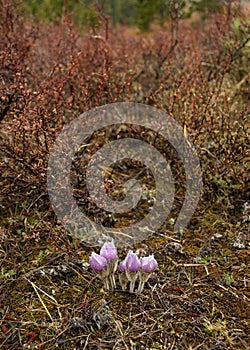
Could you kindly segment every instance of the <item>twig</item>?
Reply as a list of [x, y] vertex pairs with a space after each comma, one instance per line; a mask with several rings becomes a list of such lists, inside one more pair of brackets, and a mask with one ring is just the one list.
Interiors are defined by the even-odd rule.
[[57, 301], [51, 296], [49, 295], [44, 291], [38, 287], [31, 281], [27, 279], [27, 281], [31, 284], [37, 295], [46, 312], [54, 325], [54, 320], [51, 315], [45, 304], [42, 299], [38, 291], [39, 290], [44, 293], [44, 294], [50, 298], [58, 305]]
[[240, 297], [235, 293], [231, 291], [231, 290], [227, 288], [222, 285], [216, 283], [216, 287], [217, 286], [226, 291], [232, 294], [233, 295], [238, 299]]
[[[167, 259], [171, 261], [174, 265], [174, 266], [179, 267], [193, 267], [204, 266], [202, 267], [209, 266], [216, 266], [215, 264], [211, 263], [210, 262], [206, 264], [202, 263], [198, 264], [200, 263], [176, 263], [173, 259], [168, 256], [167, 255]], [[207, 270], [206, 271], [207, 273]]]
[[87, 338], [83, 348], [83, 350], [85, 350], [88, 344], [88, 342], [89, 338], [91, 334], [90, 332], [87, 336]]

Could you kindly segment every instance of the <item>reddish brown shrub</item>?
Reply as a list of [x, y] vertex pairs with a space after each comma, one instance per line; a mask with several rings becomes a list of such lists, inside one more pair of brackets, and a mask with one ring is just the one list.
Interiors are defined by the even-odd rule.
[[179, 24], [176, 40], [172, 38], [173, 32], [158, 31], [150, 35], [126, 34], [122, 31], [110, 29], [108, 39], [105, 34], [106, 24], [94, 33], [90, 32], [82, 33], [78, 32], [72, 23], [66, 19], [62, 26], [35, 24], [21, 16], [12, 1], [1, 1], [0, 52], [1, 79], [0, 83], [1, 119], [1, 137], [0, 141], [2, 202], [6, 208], [17, 203], [30, 207], [34, 204], [38, 205], [47, 199], [46, 184], [46, 173], [48, 156], [55, 139], [59, 134], [63, 126], [83, 112], [98, 106], [119, 101], [134, 101], [153, 105], [164, 110], [184, 126], [198, 149], [204, 174], [204, 198], [225, 204], [229, 209], [237, 199], [243, 200], [247, 190], [247, 138], [246, 122], [247, 114], [247, 96], [241, 97], [240, 91], [249, 81], [244, 81], [242, 85], [236, 89], [237, 80], [242, 78], [237, 72], [249, 53], [244, 51], [249, 40], [236, 34], [232, 26], [235, 17], [241, 18], [244, 26], [244, 16], [239, 13], [223, 13], [216, 15], [205, 23], [193, 27], [185, 22]]

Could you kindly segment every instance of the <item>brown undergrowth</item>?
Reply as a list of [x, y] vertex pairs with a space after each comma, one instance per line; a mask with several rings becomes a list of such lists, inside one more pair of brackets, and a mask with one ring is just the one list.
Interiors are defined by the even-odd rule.
[[[29, 232], [18, 229], [15, 235], [9, 228], [2, 232], [1, 289], [1, 348], [6, 349], [53, 349], [57, 348], [70, 349], [247, 349], [249, 342], [249, 304], [250, 300], [249, 285], [249, 250], [246, 227], [241, 222], [241, 242], [246, 248], [239, 247], [235, 228], [224, 221], [224, 229], [213, 227], [206, 231], [206, 238], [203, 230], [187, 231], [185, 236], [175, 235], [170, 231], [165, 230], [137, 247], [141, 254], [155, 254], [159, 267], [147, 284], [143, 294], [123, 292], [119, 285], [114, 292], [105, 292], [100, 281], [85, 263], [90, 253], [90, 248], [69, 239], [67, 235], [63, 235], [60, 227], [56, 230], [44, 225], [44, 220], [42, 226]], [[125, 251], [119, 250], [120, 257], [125, 256]]]

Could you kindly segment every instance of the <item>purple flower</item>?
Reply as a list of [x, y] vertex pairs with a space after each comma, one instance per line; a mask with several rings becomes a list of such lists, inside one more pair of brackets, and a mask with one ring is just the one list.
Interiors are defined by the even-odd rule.
[[126, 260], [124, 260], [119, 263], [119, 268], [120, 272], [124, 273], [126, 270]]
[[146, 273], [151, 273], [155, 270], [158, 265], [158, 264], [153, 255], [149, 255], [151, 256], [141, 258], [141, 270]]
[[116, 260], [118, 255], [117, 253], [117, 249], [113, 241], [113, 240], [110, 242], [105, 242], [100, 251], [100, 255], [105, 258], [106, 258], [107, 261], [112, 261]]
[[124, 290], [125, 292], [128, 281], [128, 279], [126, 275], [126, 259], [122, 261], [119, 264], [119, 271], [120, 269], [119, 278], [120, 284], [122, 288], [123, 292]]
[[130, 251], [127, 256], [125, 260], [126, 262], [126, 268], [128, 272], [132, 272], [133, 273], [138, 271], [141, 265], [140, 261], [137, 255], [131, 251]]
[[101, 272], [107, 268], [107, 262], [106, 258], [100, 255], [95, 253], [96, 252], [92, 252], [92, 253], [89, 259], [89, 262], [92, 268], [97, 272]]

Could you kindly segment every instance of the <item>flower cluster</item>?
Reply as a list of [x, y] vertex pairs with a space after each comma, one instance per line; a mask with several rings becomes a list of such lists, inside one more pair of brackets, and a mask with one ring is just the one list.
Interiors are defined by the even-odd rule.
[[[122, 290], [126, 290], [128, 282], [130, 292], [133, 292], [135, 288], [135, 283], [138, 279], [138, 289], [137, 291], [141, 293], [143, 291], [144, 285], [158, 265], [153, 255], [146, 257], [139, 258], [134, 252], [130, 250], [127, 255], [126, 258], [119, 263], [119, 280]], [[102, 247], [99, 254], [92, 252], [92, 253], [89, 259], [89, 262], [93, 270], [98, 274], [99, 278], [103, 280], [104, 284], [104, 288], [107, 290], [116, 288], [115, 273], [117, 269], [118, 265], [118, 255], [116, 247], [113, 241], [109, 242], [106, 242]]]
[[94, 271], [98, 274], [99, 278], [103, 280], [104, 282], [104, 288], [109, 291], [111, 285], [111, 289], [117, 288], [116, 287], [115, 276], [115, 273], [117, 269], [118, 261], [118, 257], [117, 250], [113, 241], [113, 240], [110, 242], [105, 242], [100, 251], [100, 255], [94, 252], [93, 251], [89, 259], [89, 262]]

